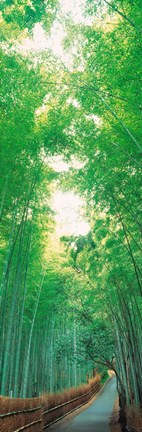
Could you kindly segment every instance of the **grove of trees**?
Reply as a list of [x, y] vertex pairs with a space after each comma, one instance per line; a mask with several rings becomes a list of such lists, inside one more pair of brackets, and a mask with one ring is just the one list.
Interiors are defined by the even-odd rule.
[[[141, 159], [142, 155], [141, 124], [142, 101], [141, 97], [142, 15], [141, 0], [88, 0], [76, 3], [76, 14], [72, 7], [66, 14], [63, 5], [67, 2], [27, 0], [3, 0], [1, 4], [1, 32], [2, 36], [1, 51], [1, 176], [0, 180], [1, 198], [0, 210], [1, 232], [0, 242], [1, 252], [0, 263], [1, 283], [0, 302], [1, 306], [0, 363], [1, 394], [26, 397], [77, 385], [86, 380], [86, 374], [91, 374], [95, 367], [112, 369], [116, 372], [121, 403], [138, 407], [142, 405], [142, 323], [141, 316], [142, 310], [141, 225]], [[57, 235], [54, 211], [51, 204], [55, 188], [63, 192], [72, 191], [84, 200], [84, 217], [91, 226], [87, 235]], [[56, 170], [50, 162], [53, 157], [68, 164], [68, 171]], [[58, 53], [53, 50], [51, 40], [58, 44]], [[59, 44], [58, 27], [62, 35], [62, 48]], [[36, 44], [36, 32], [38, 28], [40, 44]]]

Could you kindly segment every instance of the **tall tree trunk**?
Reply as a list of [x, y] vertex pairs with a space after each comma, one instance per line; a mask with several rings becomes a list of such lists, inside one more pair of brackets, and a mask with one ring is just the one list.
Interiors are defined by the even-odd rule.
[[41, 281], [39, 288], [37, 297], [35, 305], [35, 308], [31, 325], [29, 337], [28, 346], [27, 351], [25, 365], [24, 378], [23, 385], [22, 396], [24, 399], [27, 395], [28, 385], [28, 383], [29, 368], [30, 356], [31, 348], [33, 332], [36, 316], [39, 302], [41, 291], [43, 285], [46, 272], [46, 270], [45, 270], [42, 278]]

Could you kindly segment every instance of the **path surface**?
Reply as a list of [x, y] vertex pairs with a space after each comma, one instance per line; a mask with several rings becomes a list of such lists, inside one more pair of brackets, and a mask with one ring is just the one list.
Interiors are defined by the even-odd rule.
[[114, 377], [107, 383], [104, 389], [100, 395], [95, 402], [93, 402], [91, 406], [83, 411], [82, 413], [75, 416], [69, 423], [66, 420], [65, 424], [60, 425], [60, 421], [57, 426], [51, 427], [47, 431], [51, 431], [57, 430], [60, 432], [110, 432], [109, 421], [117, 395], [116, 384], [116, 378]]

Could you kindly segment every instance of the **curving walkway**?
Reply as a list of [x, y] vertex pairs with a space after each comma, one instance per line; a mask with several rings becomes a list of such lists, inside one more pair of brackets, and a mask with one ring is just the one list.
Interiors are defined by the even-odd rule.
[[113, 409], [113, 406], [117, 397], [116, 382], [116, 378], [114, 377], [107, 383], [100, 395], [95, 402], [93, 402], [91, 406], [83, 411], [83, 412], [75, 416], [69, 423], [65, 422], [65, 424], [60, 425], [58, 422], [58, 430], [57, 427], [51, 427], [47, 430], [52, 431], [57, 430], [60, 432], [110, 432], [109, 424], [109, 420]]

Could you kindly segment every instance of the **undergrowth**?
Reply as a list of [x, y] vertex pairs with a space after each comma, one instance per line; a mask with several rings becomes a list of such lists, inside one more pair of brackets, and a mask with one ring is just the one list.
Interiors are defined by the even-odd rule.
[[137, 408], [133, 405], [131, 405], [129, 409], [126, 410], [126, 414], [127, 420], [128, 430], [130, 430], [130, 432], [142, 432], [142, 408], [136, 409]]

